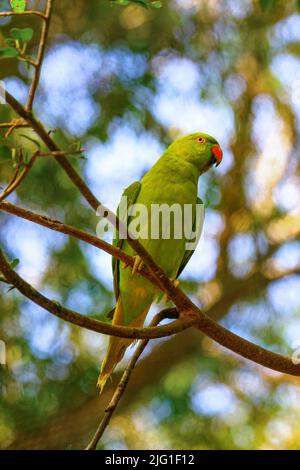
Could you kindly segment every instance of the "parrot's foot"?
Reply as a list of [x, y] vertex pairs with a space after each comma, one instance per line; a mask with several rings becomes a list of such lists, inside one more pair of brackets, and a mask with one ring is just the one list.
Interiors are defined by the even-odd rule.
[[128, 265], [128, 263], [124, 261], [124, 263], [122, 260], [122, 266], [124, 270], [128, 268], [130, 265], [129, 263]]
[[[175, 288], [176, 288], [180, 285], [180, 281], [177, 279], [172, 279], [171, 281]], [[167, 294], [166, 293], [163, 297], [163, 302], [166, 303], [170, 302], [171, 300]]]
[[140, 256], [139, 255], [135, 255], [137, 256], [134, 256], [134, 264], [132, 270], [132, 275], [136, 274], [136, 273], [140, 272], [144, 264], [144, 263]]

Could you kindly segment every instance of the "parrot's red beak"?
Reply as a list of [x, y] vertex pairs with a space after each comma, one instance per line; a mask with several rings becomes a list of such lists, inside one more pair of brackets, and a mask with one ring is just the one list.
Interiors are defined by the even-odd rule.
[[218, 145], [214, 145], [212, 148], [212, 153], [214, 157], [216, 165], [217, 166], [221, 163], [223, 156], [223, 152], [220, 146]]

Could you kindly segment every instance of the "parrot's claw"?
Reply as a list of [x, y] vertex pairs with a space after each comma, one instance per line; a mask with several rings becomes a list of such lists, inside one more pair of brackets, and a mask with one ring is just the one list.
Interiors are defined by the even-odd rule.
[[141, 271], [142, 268], [144, 264], [143, 260], [141, 259], [139, 255], [135, 255], [137, 256], [134, 256], [134, 264], [132, 270], [132, 275], [136, 274], [137, 272]]
[[[175, 288], [177, 288], [179, 286], [180, 282], [179, 280], [175, 279], [171, 280], [171, 281]], [[163, 297], [163, 302], [166, 303], [170, 302], [171, 300], [167, 294], [166, 293]]]
[[124, 270], [126, 269], [131, 265], [126, 262], [122, 262], [122, 266]]

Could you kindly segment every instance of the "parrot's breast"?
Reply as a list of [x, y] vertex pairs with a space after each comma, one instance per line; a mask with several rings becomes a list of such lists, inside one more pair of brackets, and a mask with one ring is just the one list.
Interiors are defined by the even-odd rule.
[[156, 262], [165, 272], [169, 277], [174, 278], [177, 273], [186, 249], [185, 219], [189, 220], [192, 226], [197, 196], [197, 187], [193, 182], [189, 182], [177, 180], [157, 181], [153, 185], [148, 178], [142, 186], [137, 203], [143, 206], [147, 209], [147, 218], [146, 222], [148, 226], [147, 237], [141, 237], [140, 241]]

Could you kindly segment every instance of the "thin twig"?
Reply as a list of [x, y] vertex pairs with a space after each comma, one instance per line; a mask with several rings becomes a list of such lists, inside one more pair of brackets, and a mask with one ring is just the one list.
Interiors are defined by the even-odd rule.
[[64, 151], [62, 150], [50, 152], [40, 152], [36, 155], [39, 157], [52, 157], [50, 156], [57, 157], [65, 157], [70, 156], [81, 155], [84, 151], [83, 147], [82, 149], [76, 150], [68, 150]]
[[29, 64], [34, 67], [37, 67], [38, 64], [32, 59], [25, 54], [26, 47], [21, 48], [19, 44], [19, 41], [15, 41], [15, 48], [17, 51], [19, 55], [19, 56], [16, 57], [17, 59], [25, 62]]
[[19, 61], [25, 62], [29, 64], [34, 67], [37, 67], [37, 63], [34, 60], [27, 56], [22, 54], [18, 54], [20, 55], [16, 57]]
[[46, 17], [44, 13], [39, 11], [27, 10], [28, 11], [20, 12], [12, 12], [14, 11], [8, 12], [0, 12], [0, 19], [1, 17], [20, 16], [36, 16], [41, 18], [46, 21]]
[[[17, 114], [28, 123], [52, 153], [61, 150], [57, 145], [39, 120], [34, 116], [32, 112], [28, 112], [21, 103], [14, 98], [10, 93], [6, 91], [6, 101]], [[72, 182], [74, 184], [91, 207], [96, 211], [100, 205], [100, 201], [96, 198], [79, 174], [76, 171], [65, 157], [55, 157], [57, 161], [64, 170]]]
[[0, 203], [6, 199], [12, 192], [14, 192], [24, 179], [32, 167], [37, 157], [47, 157], [51, 156], [55, 157], [70, 156], [82, 154], [83, 149], [76, 151], [66, 151], [48, 152], [44, 152], [36, 151], [27, 164], [25, 164], [22, 172], [19, 171], [19, 166], [14, 176], [4, 191], [0, 195]]
[[36, 63], [34, 63], [35, 69], [34, 73], [33, 78], [29, 92], [26, 108], [29, 112], [32, 110], [33, 103], [38, 86], [41, 72], [41, 69], [45, 52], [46, 47], [46, 43], [51, 21], [52, 10], [53, 4], [53, 0], [47, 0], [46, 9], [44, 16], [44, 20], [42, 28], [37, 57]]
[[0, 203], [9, 196], [12, 192], [16, 190], [16, 189], [21, 183], [24, 179], [32, 167], [35, 160], [37, 156], [37, 151], [31, 158], [27, 164], [24, 164], [24, 167], [21, 173], [18, 174], [18, 176], [13, 178], [13, 179], [6, 188], [0, 195]]
[[[29, 64], [34, 67], [36, 66], [36, 64], [34, 60], [29, 57], [28, 57], [24, 55], [19, 55], [15, 57], [17, 60], [28, 63]], [[1, 61], [9, 60], [12, 58], [8, 57], [0, 57]]]
[[15, 180], [17, 179], [20, 172], [21, 163], [22, 162], [18, 161], [16, 169], [14, 174], [6, 189], [3, 191], [6, 191], [9, 186], [13, 184], [14, 184]]
[[[105, 409], [105, 413], [93, 437], [85, 450], [95, 450], [113, 415], [126, 389], [135, 366], [140, 357], [148, 344], [149, 340], [141, 340], [138, 345], [136, 350], [133, 355], [124, 371], [117, 387], [108, 405]], [[153, 327], [159, 324], [162, 320], [178, 318], [178, 310], [171, 308], [162, 311], [155, 315], [149, 326]]]
[[21, 122], [16, 124], [13, 119], [13, 121], [6, 123], [0, 123], [0, 128], [3, 129], [14, 127], [15, 128], [26, 128], [31, 127], [30, 125], [22, 120], [21, 121]]
[[14, 130], [18, 128], [25, 128], [32, 127], [22, 118], [14, 118], [16, 119], [12, 119], [9, 123], [1, 123], [0, 126], [1, 129], [7, 129], [5, 135], [6, 140]]

